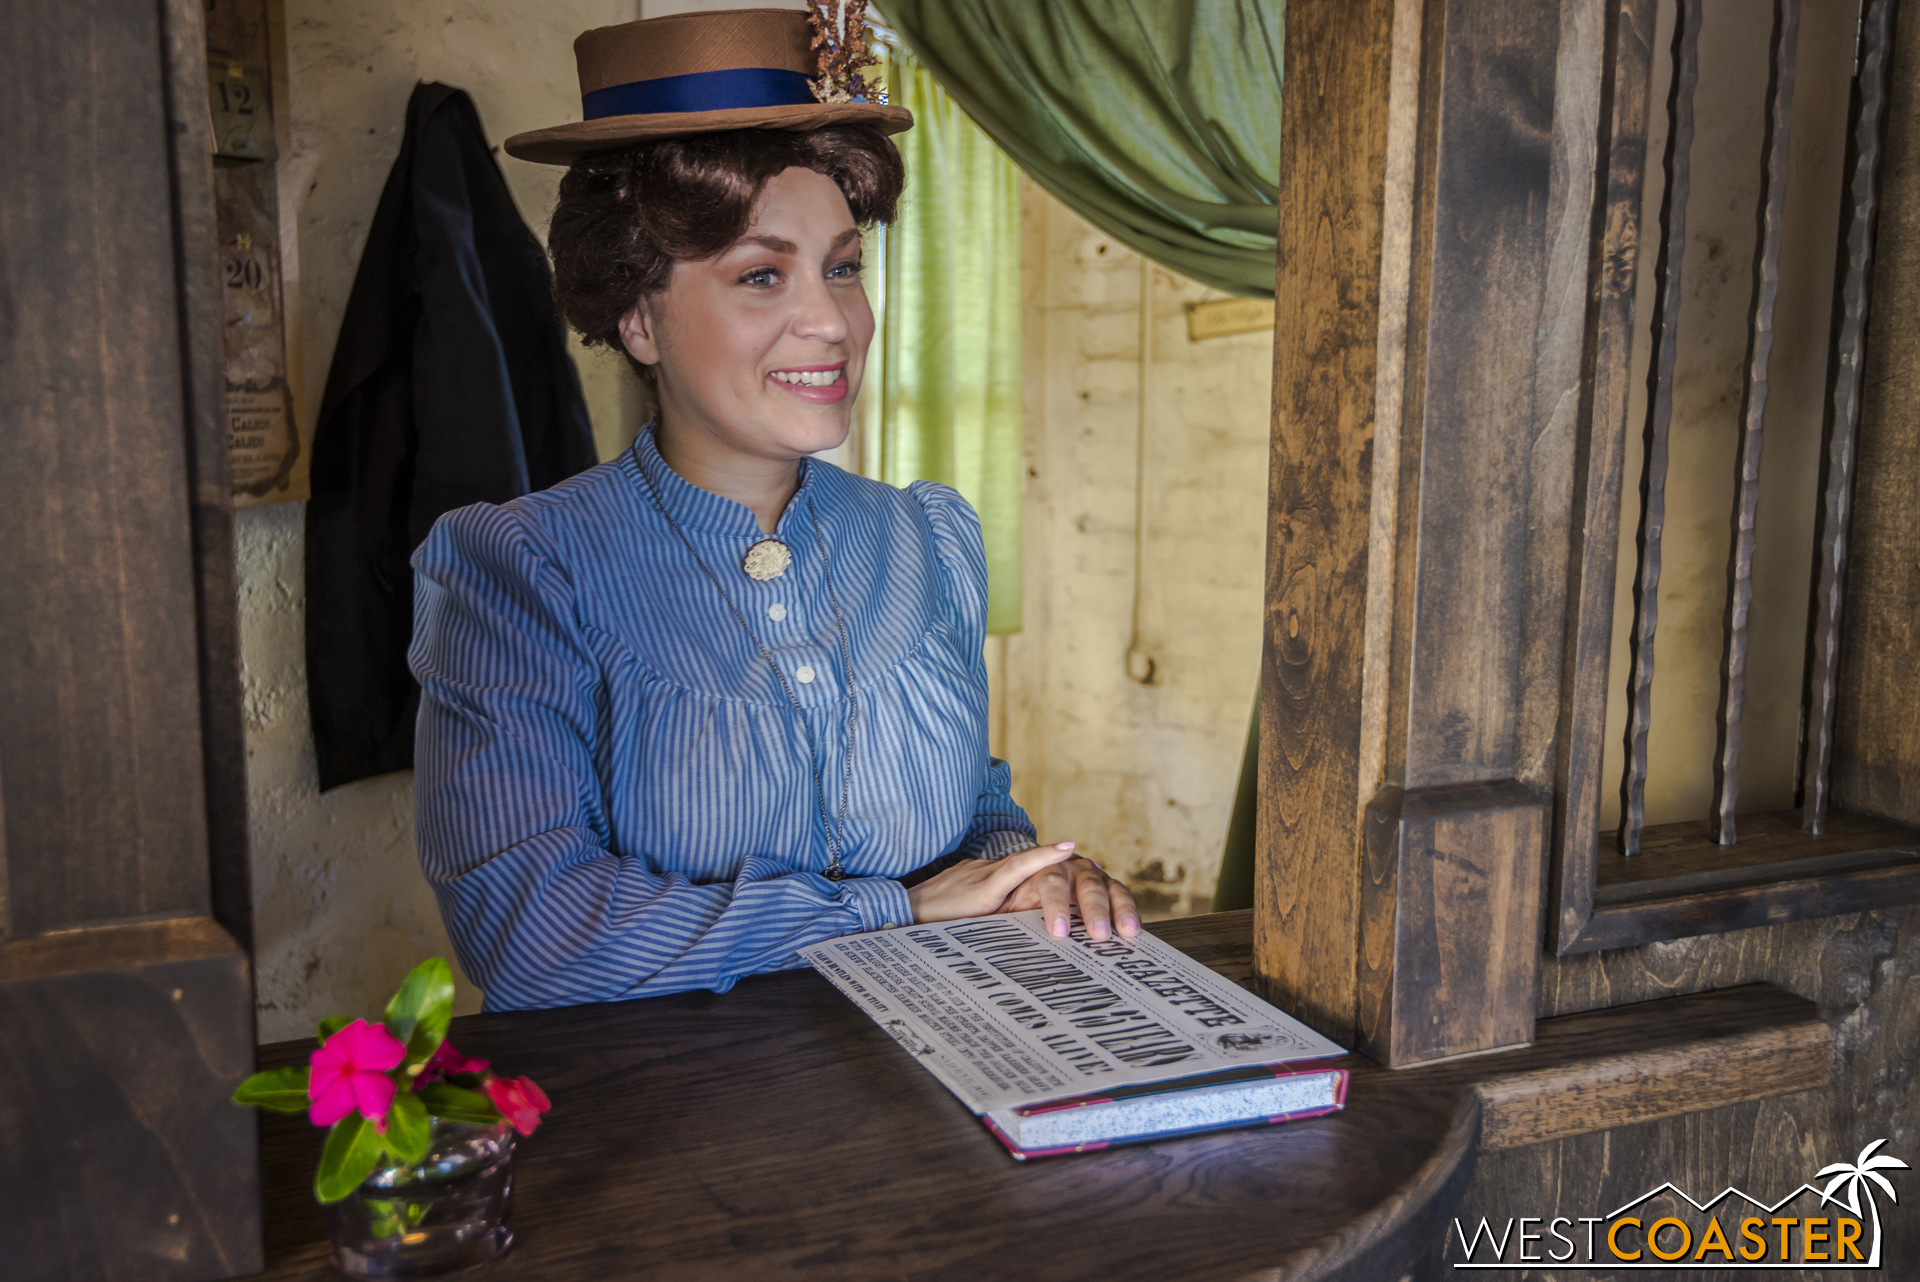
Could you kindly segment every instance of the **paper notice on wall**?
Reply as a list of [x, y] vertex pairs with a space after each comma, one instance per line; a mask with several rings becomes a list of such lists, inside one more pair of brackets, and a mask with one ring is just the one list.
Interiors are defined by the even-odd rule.
[[1070, 938], [1056, 939], [1045, 932], [1040, 911], [917, 925], [842, 937], [801, 949], [800, 954], [873, 1018], [976, 1113], [1229, 1068], [1343, 1054], [1344, 1049], [1151, 935], [1094, 941], [1076, 919]]
[[300, 439], [295, 429], [290, 397], [284, 379], [277, 377], [258, 383], [228, 383], [226, 391], [226, 418], [231, 487], [235, 494], [262, 500], [288, 490], [300, 455]]

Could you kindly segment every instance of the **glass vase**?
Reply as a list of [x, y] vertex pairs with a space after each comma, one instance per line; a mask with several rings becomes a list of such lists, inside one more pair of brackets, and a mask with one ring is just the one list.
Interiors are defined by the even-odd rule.
[[508, 1122], [485, 1126], [433, 1119], [429, 1150], [419, 1161], [378, 1166], [349, 1197], [327, 1206], [335, 1268], [349, 1277], [375, 1279], [456, 1278], [480, 1272], [509, 1249], [514, 1134]]

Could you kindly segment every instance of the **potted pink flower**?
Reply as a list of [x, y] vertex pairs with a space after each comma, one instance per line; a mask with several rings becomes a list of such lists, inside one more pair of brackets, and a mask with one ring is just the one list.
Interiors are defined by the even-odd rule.
[[508, 1249], [514, 1137], [532, 1134], [550, 1101], [529, 1077], [506, 1078], [482, 1060], [465, 1056], [446, 1040], [454, 992], [450, 969], [443, 959], [431, 957], [408, 975], [378, 1023], [337, 1017], [323, 1020], [308, 1066], [260, 1072], [239, 1085], [233, 1102], [285, 1112], [306, 1112], [313, 1125], [329, 1128], [315, 1177], [315, 1197], [328, 1207], [337, 1269], [359, 1277], [427, 1277], [457, 1272], [487, 1263]]

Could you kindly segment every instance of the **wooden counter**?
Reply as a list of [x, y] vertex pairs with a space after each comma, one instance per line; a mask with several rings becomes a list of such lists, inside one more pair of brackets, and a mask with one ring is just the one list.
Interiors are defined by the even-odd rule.
[[[1076, 1279], [1333, 1279], [1384, 1282], [1420, 1275], [1469, 1182], [1484, 1123], [1489, 1143], [1508, 1146], [1824, 1084], [1832, 1039], [1809, 1003], [1763, 985], [1544, 1022], [1534, 1048], [1395, 1073], [1352, 1055], [1348, 1108], [1326, 1118], [1018, 1164], [942, 1086], [825, 981], [808, 971], [750, 978], [727, 994], [695, 993], [619, 1004], [460, 1018], [452, 1028], [455, 1045], [541, 1083], [555, 1107], [516, 1159], [515, 1248], [488, 1276], [587, 1282], [614, 1279]], [[268, 1115], [264, 1129], [268, 1278], [328, 1278], [324, 1220], [309, 1191], [320, 1134], [296, 1116]], [[1238, 981], [1249, 973], [1251, 915], [1241, 912], [1160, 924], [1154, 932]], [[261, 1048], [262, 1067], [300, 1061], [314, 1044], [307, 1040]]]

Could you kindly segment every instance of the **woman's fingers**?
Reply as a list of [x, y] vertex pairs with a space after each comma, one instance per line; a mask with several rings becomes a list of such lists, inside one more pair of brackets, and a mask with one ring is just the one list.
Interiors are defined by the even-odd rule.
[[967, 861], [910, 890], [919, 921], [1040, 908], [1044, 927], [1051, 936], [1067, 938], [1076, 906], [1091, 939], [1097, 940], [1138, 935], [1140, 927], [1138, 908], [1126, 886], [1108, 877], [1097, 862], [1075, 856], [1073, 842], [1024, 849], [997, 861]]
[[1047, 846], [1032, 847], [1007, 856], [993, 864], [990, 879], [994, 889], [1003, 900], [1028, 879], [1046, 868], [1063, 863], [1073, 858], [1074, 843], [1070, 841]]
[[1138, 910], [1133, 897], [1125, 885], [1119, 881], [1108, 879], [1106, 890], [1110, 898], [1113, 924], [1120, 935], [1131, 938], [1140, 932]]
[[1033, 879], [1039, 895], [1044, 927], [1051, 936], [1063, 938], [1069, 935], [1072, 895], [1071, 880], [1067, 869], [1056, 866], [1042, 869]]
[[1074, 897], [1084, 924], [1091, 938], [1097, 941], [1104, 941], [1112, 936], [1112, 920], [1107, 879], [1103, 871], [1090, 863], [1084, 861], [1074, 872]]

